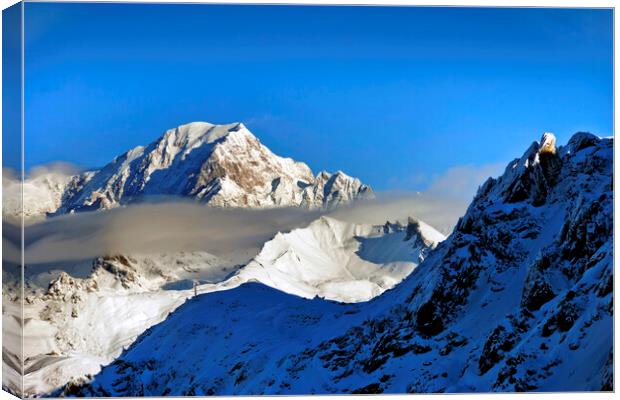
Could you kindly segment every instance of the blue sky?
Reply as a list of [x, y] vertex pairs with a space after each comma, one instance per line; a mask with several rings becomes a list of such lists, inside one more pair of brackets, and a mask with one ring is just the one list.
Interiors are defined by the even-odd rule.
[[101, 166], [129, 148], [151, 142], [169, 128], [195, 120], [223, 123], [242, 121], [274, 152], [307, 162], [314, 171], [342, 169], [379, 189], [423, 189], [452, 168], [481, 168], [504, 163], [520, 155], [545, 130], [555, 132], [560, 143], [565, 143], [573, 132], [585, 130], [604, 136], [613, 134], [613, 69], [612, 14], [610, 10], [531, 9], [263, 6], [26, 3], [25, 20], [25, 101], [26, 167], [61, 160], [87, 167]]

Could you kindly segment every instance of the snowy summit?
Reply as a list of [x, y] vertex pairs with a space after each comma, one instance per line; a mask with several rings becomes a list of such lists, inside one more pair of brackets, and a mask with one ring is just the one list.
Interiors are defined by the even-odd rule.
[[[374, 196], [372, 189], [359, 180], [340, 171], [330, 173], [323, 171], [315, 175], [306, 163], [278, 156], [265, 146], [241, 123], [216, 125], [205, 122], [193, 122], [168, 130], [158, 139], [147, 146], [138, 146], [115, 158], [101, 169], [75, 175], [53, 176], [55, 184], [50, 187], [47, 176], [39, 176], [35, 179], [26, 179], [24, 185], [28, 195], [24, 199], [25, 218], [44, 217], [46, 213], [55, 214], [113, 208], [142, 200], [148, 196], [174, 196], [192, 198], [210, 206], [256, 208], [283, 207], [328, 208]], [[9, 193], [5, 195], [6, 207], [2, 210], [5, 216], [18, 215], [21, 208], [19, 190], [14, 190], [14, 201]]]
[[116, 158], [100, 170], [76, 178], [68, 188], [61, 209], [63, 212], [111, 208], [138, 200], [146, 195], [164, 195], [190, 197], [212, 206], [261, 208], [266, 207], [301, 206], [311, 208], [322, 208], [336, 205], [372, 195], [372, 189], [358, 180], [339, 172], [332, 174], [321, 172], [316, 177], [305, 163], [277, 156], [265, 146], [241, 123], [218, 125], [202, 122], [194, 122], [168, 130], [162, 137], [145, 147], [139, 146]]

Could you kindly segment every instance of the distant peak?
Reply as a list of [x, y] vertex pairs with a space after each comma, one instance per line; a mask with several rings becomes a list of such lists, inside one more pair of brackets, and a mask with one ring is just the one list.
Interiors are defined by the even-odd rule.
[[[202, 121], [196, 121], [179, 125], [165, 131], [163, 135], [145, 147], [138, 147], [120, 156], [105, 167], [80, 181], [81, 186], [63, 205], [63, 211], [109, 208], [116, 207], [143, 196], [173, 195], [190, 197], [216, 207], [229, 207], [260, 208], [297, 206], [309, 208], [327, 208], [367, 197], [372, 192], [356, 178], [350, 178], [341, 171], [332, 175], [326, 172], [316, 178], [306, 164], [276, 155], [240, 122], [220, 125]], [[101, 202], [103, 198], [110, 200], [108, 205]]]

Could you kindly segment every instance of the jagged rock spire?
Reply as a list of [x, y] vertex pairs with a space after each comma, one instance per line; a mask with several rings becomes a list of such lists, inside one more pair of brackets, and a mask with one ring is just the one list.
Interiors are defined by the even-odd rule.
[[553, 133], [549, 132], [545, 132], [542, 136], [540, 143], [539, 151], [538, 149], [539, 154], [556, 154], [556, 139]]

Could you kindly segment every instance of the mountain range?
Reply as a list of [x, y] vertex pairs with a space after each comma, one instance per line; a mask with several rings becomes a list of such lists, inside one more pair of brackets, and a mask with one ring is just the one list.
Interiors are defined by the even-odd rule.
[[[3, 268], [3, 388], [28, 395], [79, 396], [211, 395], [604, 390], [613, 390], [613, 139], [577, 132], [565, 146], [557, 147], [554, 135], [547, 133], [507, 166], [502, 176], [483, 182], [469, 207], [447, 238], [416, 217], [377, 225], [355, 223], [324, 215], [304, 226], [274, 235], [254, 253], [243, 249], [229, 258], [198, 251], [161, 254], [108, 254], [79, 264], [27, 266], [24, 304], [20, 303], [20, 288]], [[146, 147], [132, 149], [100, 169], [81, 173], [46, 173], [33, 176], [23, 184], [25, 217], [34, 220], [85, 211], [98, 212], [163, 197], [189, 198], [211, 207], [256, 208], [291, 207], [326, 210], [374, 196], [370, 187], [340, 172], [313, 174], [308, 165], [275, 155], [241, 124], [215, 125], [200, 122], [179, 126]], [[5, 188], [16, 183], [5, 175], [3, 217], [9, 220], [21, 213], [21, 201], [7, 197]], [[24, 355], [17, 349], [23, 334]]]
[[247, 284], [225, 292], [195, 296], [177, 309], [166, 320], [143, 333], [124, 353], [98, 374], [69, 384], [56, 394], [98, 396], [281, 394], [530, 391], [613, 391], [613, 140], [579, 132], [565, 146], [557, 148], [552, 134], [531, 145], [521, 157], [510, 162], [502, 176], [485, 181], [451, 235], [427, 254], [422, 262], [401, 284], [366, 303], [344, 304], [318, 299], [308, 300], [257, 284]]
[[[24, 314], [27, 318], [22, 331], [15, 318], [21, 313], [20, 303], [11, 306], [8, 296], [19, 299], [19, 287], [5, 287], [5, 302], [9, 305], [5, 311], [5, 328], [15, 336], [24, 333], [25, 392], [32, 395], [50, 392], [73, 379], [98, 372], [102, 365], [109, 364], [146, 329], [166, 319], [168, 314], [195, 295], [232, 290], [248, 283], [255, 282], [298, 297], [310, 299], [320, 297], [343, 303], [368, 301], [400, 283], [444, 237], [423, 222], [411, 220], [408, 224], [390, 223], [380, 226], [352, 224], [324, 216], [305, 227], [278, 234], [264, 245], [258, 254], [240, 265], [204, 252], [190, 252], [155, 255], [115, 255], [93, 259], [90, 273], [80, 279], [78, 271], [88, 268], [82, 265], [69, 273], [56, 268], [41, 271], [30, 267], [26, 272], [27, 292]], [[17, 370], [22, 358], [9, 348], [4, 349], [5, 370]], [[7, 378], [13, 388], [19, 385], [19, 375]]]
[[[159, 138], [147, 146], [138, 146], [115, 158], [102, 168], [73, 175], [54, 172], [26, 179], [23, 185], [25, 194], [23, 205], [25, 218], [35, 218], [50, 214], [57, 215], [66, 213], [114, 208], [152, 198], [171, 197], [190, 198], [210, 206], [255, 208], [278, 207], [331, 208], [354, 200], [374, 197], [373, 192], [369, 186], [341, 171], [330, 173], [322, 171], [315, 175], [305, 163], [278, 156], [261, 143], [242, 123], [216, 125], [204, 122], [193, 122], [168, 130]], [[10, 181], [3, 176], [4, 185], [13, 196], [5, 196], [4, 215], [13, 216], [21, 215], [22, 202], [17, 189], [10, 190], [11, 185], [18, 186], [20, 181]]]
[[[74, 379], [99, 372], [101, 365], [109, 364], [146, 329], [165, 320], [170, 313], [194, 295], [229, 290], [254, 282], [307, 299], [318, 297], [344, 303], [366, 302], [401, 282], [445, 236], [426, 224], [414, 218], [377, 225], [351, 223], [323, 215], [308, 225], [277, 234], [253, 254], [251, 250], [240, 249], [230, 256], [217, 256], [201, 251], [154, 254], [112, 254], [76, 263], [28, 265], [26, 269], [26, 302], [21, 309], [19, 275], [12, 279], [8, 268], [4, 272], [5, 324], [4, 387], [17, 393], [21, 391], [20, 364], [24, 364], [23, 392], [30, 395], [50, 393]], [[178, 199], [190, 198], [210, 207], [249, 208], [298, 207], [308, 209], [330, 210], [353, 201], [371, 198], [374, 194], [369, 187], [339, 171], [333, 174], [321, 172], [315, 176], [306, 164], [276, 156], [241, 124], [215, 125], [198, 122], [171, 129], [149, 146], [132, 149], [98, 170], [76, 173], [67, 168], [41, 168], [21, 185], [18, 180], [4, 175], [5, 197], [3, 215], [7, 221], [21, 213], [20, 188], [24, 191], [24, 216], [29, 223], [77, 212], [94, 212], [126, 206], [162, 196]], [[22, 336], [24, 341], [24, 354], [9, 344]], [[23, 328], [19, 322], [22, 311], [25, 317]]]

